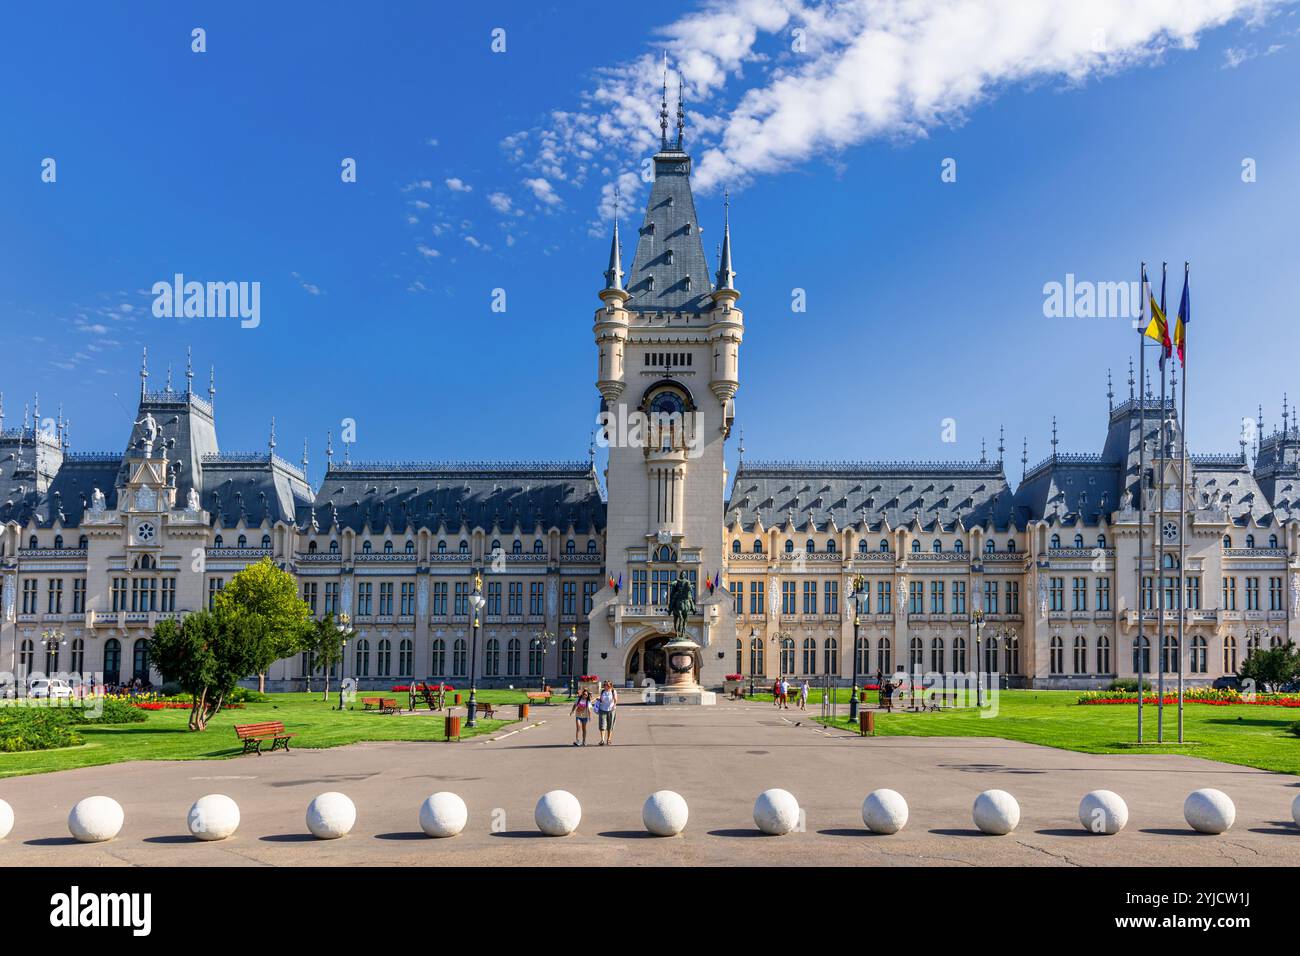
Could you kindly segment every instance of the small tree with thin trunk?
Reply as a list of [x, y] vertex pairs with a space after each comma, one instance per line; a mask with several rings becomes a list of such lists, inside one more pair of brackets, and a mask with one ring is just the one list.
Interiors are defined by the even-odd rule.
[[329, 682], [331, 669], [341, 663], [343, 659], [342, 635], [338, 629], [332, 614], [327, 614], [325, 618], [316, 622], [308, 641], [314, 667], [322, 672], [324, 681], [324, 693], [323, 700], [329, 701]]
[[187, 615], [181, 623], [171, 620], [159, 621], [150, 643], [150, 657], [166, 681], [176, 683], [193, 698], [188, 725], [192, 731], [203, 731], [239, 681], [250, 673], [259, 657], [258, 643], [262, 632], [239, 610], [224, 612], [201, 611]]

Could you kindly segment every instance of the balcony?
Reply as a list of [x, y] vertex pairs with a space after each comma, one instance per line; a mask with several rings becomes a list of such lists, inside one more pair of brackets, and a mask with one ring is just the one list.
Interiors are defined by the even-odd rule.
[[272, 550], [268, 548], [208, 547], [206, 551], [207, 560], [239, 560], [256, 561], [272, 556]]
[[299, 563], [316, 564], [339, 564], [342, 560], [342, 555], [338, 552], [295, 552], [295, 561]]
[[354, 554], [353, 561], [358, 564], [364, 563], [395, 564], [403, 563], [412, 565], [417, 559], [416, 553], [397, 552], [373, 552], [367, 553], [363, 552]]

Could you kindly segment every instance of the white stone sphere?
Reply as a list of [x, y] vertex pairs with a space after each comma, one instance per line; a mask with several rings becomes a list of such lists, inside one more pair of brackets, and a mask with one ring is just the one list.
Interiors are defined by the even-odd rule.
[[574, 795], [564, 790], [554, 790], [542, 795], [535, 808], [535, 823], [539, 830], [549, 836], [566, 836], [576, 831], [581, 819], [581, 805]]
[[3, 800], [0, 800], [0, 840], [3, 840], [11, 832], [14, 822], [14, 814], [10, 805]]
[[68, 826], [72, 836], [81, 842], [102, 842], [110, 840], [117, 836], [124, 822], [124, 812], [120, 804], [109, 796], [92, 796], [83, 799], [74, 806], [68, 817]]
[[187, 822], [189, 831], [196, 839], [211, 841], [226, 839], [234, 834], [240, 824], [240, 813], [237, 803], [230, 797], [220, 794], [212, 794], [201, 797], [193, 804], [188, 813]]
[[[1297, 826], [1300, 826], [1300, 794], [1295, 799], [1292, 804], [1291, 810], [1293, 818]], [[10, 819], [12, 822], [12, 811], [10, 811]], [[3, 838], [3, 832], [0, 832], [0, 838]], [[2, 831], [3, 827], [0, 827], [0, 831]]]
[[644, 803], [642, 811], [642, 820], [647, 831], [657, 836], [674, 836], [679, 834], [687, 824], [689, 813], [687, 802], [680, 794], [669, 790], [660, 790], [651, 794]]
[[1019, 823], [1020, 815], [1020, 808], [1014, 797], [1006, 791], [994, 789], [982, 792], [976, 799], [973, 806], [973, 822], [983, 833], [994, 835], [1006, 835], [1013, 831]]
[[908, 819], [909, 809], [905, 799], [897, 792], [891, 789], [879, 789], [870, 793], [864, 801], [861, 812], [864, 824], [874, 833], [883, 834], [895, 834], [904, 827]]
[[306, 821], [308, 828], [313, 835], [321, 839], [336, 839], [347, 835], [355, 823], [356, 809], [350, 798], [340, 792], [327, 792], [319, 795], [310, 802], [306, 814]]
[[424, 833], [430, 837], [441, 838], [456, 836], [463, 831], [468, 819], [468, 809], [463, 799], [453, 792], [436, 792], [424, 800], [419, 811], [419, 824]]
[[775, 787], [761, 793], [755, 803], [753, 810], [754, 822], [762, 832], [771, 835], [784, 835], [795, 829], [799, 820], [800, 809], [797, 799], [789, 792]]
[[1235, 806], [1230, 798], [1224, 792], [1211, 788], [1197, 789], [1189, 794], [1185, 801], [1183, 810], [1186, 821], [1193, 829], [1203, 833], [1220, 834], [1230, 829], [1235, 820]]
[[1097, 790], [1086, 793], [1079, 804], [1078, 817], [1084, 829], [1094, 834], [1111, 835], [1117, 834], [1127, 825], [1129, 813], [1126, 803], [1118, 794], [1108, 790]]

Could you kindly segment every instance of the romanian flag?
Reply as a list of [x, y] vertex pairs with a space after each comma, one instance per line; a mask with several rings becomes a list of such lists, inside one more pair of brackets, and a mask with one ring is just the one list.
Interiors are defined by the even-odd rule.
[[1166, 358], [1171, 354], [1172, 348], [1164, 305], [1165, 294], [1164, 289], [1164, 280], [1162, 276], [1162, 286], [1161, 303], [1157, 304], [1143, 268], [1142, 278], [1143, 292], [1148, 298], [1148, 303], [1152, 318], [1145, 330], [1144, 335], [1156, 341], [1162, 345], [1162, 354], [1160, 359], [1162, 366]]
[[1190, 320], [1190, 308], [1188, 267], [1185, 263], [1184, 287], [1182, 293], [1174, 334], [1174, 343], [1177, 349], [1180, 362], [1185, 368], [1185, 348], [1186, 328]]

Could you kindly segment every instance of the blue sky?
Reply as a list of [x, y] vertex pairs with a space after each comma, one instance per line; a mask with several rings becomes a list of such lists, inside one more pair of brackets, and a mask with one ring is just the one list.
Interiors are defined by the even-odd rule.
[[[183, 378], [186, 346], [192, 346], [200, 389], [216, 364], [218, 431], [225, 450], [262, 449], [274, 414], [280, 453], [296, 461], [305, 435], [319, 477], [326, 429], [357, 420], [356, 458], [583, 458], [597, 409], [591, 318], [606, 258], [611, 185], [620, 176], [640, 219], [637, 171], [653, 140], [657, 65], [665, 48], [687, 83], [688, 140], [701, 174], [697, 198], [710, 257], [721, 230], [723, 182], [730, 186], [734, 256], [747, 324], [738, 407], [749, 458], [971, 458], [1006, 425], [1009, 476], [1017, 480], [1022, 434], [1032, 463], [1046, 455], [1055, 414], [1063, 450], [1098, 451], [1104, 431], [1106, 367], [1121, 399], [1136, 336], [1125, 319], [1044, 319], [1043, 285], [1071, 274], [1092, 281], [1134, 280], [1139, 260], [1171, 262], [1170, 300], [1178, 299], [1182, 259], [1193, 261], [1191, 443], [1199, 450], [1235, 451], [1240, 419], [1263, 402], [1266, 428], [1278, 424], [1283, 390], [1300, 399], [1292, 373], [1296, 344], [1295, 224], [1300, 206], [1299, 17], [1288, 3], [1252, 15], [1245, 0], [1190, 0], [1177, 15], [1162, 1], [1112, 15], [1106, 58], [1090, 58], [1076, 27], [1054, 33], [991, 0], [914, 0], [922, 15], [951, 23], [950, 6], [974, 17], [969, 50], [912, 47], [906, 82], [884, 75], [854, 89], [852, 30], [912, 36], [864, 0], [861, 23], [827, 23], [818, 4], [752, 0], [743, 3], [620, 5], [616, 18], [605, 3], [445, 5], [90, 3], [73, 13], [30, 7], [5, 11], [0, 69], [0, 304], [7, 360], [0, 378], [10, 428], [35, 391], [47, 416], [62, 402], [76, 450], [121, 450], [129, 434], [141, 344], [149, 344], [152, 387]], [[178, 271], [193, 279], [261, 281], [261, 325], [247, 330], [231, 319], [153, 318], [149, 288]], [[914, 99], [903, 109], [840, 108], [893, 83]], [[342, 158], [357, 159], [358, 182], [340, 182]], [[190, 52], [193, 27], [207, 29], [207, 53]], [[808, 312], [791, 312], [792, 289], [806, 289]], [[795, 29], [805, 29], [813, 49], [791, 52]], [[57, 182], [41, 182], [43, 158], [57, 160]], [[957, 160], [957, 182], [941, 182], [943, 159]], [[956, 419], [957, 442], [941, 441], [943, 419]], [[506, 289], [506, 313], [491, 311], [495, 288]], [[1242, 160], [1255, 161], [1257, 181], [1242, 182]], [[505, 29], [505, 53], [491, 50], [495, 28]]]

